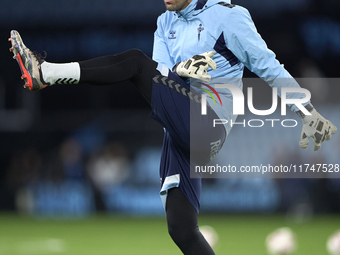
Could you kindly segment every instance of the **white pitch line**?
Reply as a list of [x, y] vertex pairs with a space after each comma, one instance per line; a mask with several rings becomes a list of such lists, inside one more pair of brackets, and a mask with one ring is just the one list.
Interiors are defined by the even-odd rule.
[[52, 238], [43, 238], [45, 239], [41, 239], [26, 241], [18, 242], [16, 245], [16, 250], [21, 254], [25, 255], [36, 254], [57, 253], [61, 253], [65, 251], [66, 251], [67, 246], [64, 240]]

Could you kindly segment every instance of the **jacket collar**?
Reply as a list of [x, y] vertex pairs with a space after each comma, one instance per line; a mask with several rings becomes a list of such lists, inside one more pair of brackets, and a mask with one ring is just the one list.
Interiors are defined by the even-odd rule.
[[176, 13], [179, 18], [182, 17], [186, 19], [190, 17], [196, 8], [198, 1], [203, 1], [201, 0], [192, 0], [190, 4], [184, 9], [180, 11], [176, 11]]
[[187, 19], [194, 15], [198, 14], [199, 13], [204, 10], [204, 9], [221, 2], [229, 3], [232, 1], [228, 0], [192, 0], [191, 2], [184, 10], [175, 12], [179, 18], [182, 17], [185, 19]]
[[195, 10], [200, 10], [204, 7], [208, 0], [198, 0], [196, 5]]

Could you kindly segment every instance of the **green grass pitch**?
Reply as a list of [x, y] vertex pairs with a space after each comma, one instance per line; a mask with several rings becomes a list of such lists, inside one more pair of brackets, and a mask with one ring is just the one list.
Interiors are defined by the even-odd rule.
[[[135, 218], [119, 216], [99, 216], [76, 220], [64, 219], [56, 220], [26, 217], [6, 214], [0, 214], [0, 255], [47, 255], [52, 254], [71, 255], [175, 255], [181, 253], [171, 240], [167, 233], [165, 218]], [[279, 227], [289, 227], [297, 234], [298, 248], [294, 255], [320, 255], [327, 254], [326, 243], [328, 236], [340, 228], [340, 216], [317, 216], [303, 223], [295, 223], [286, 219], [286, 217], [277, 215], [202, 215], [199, 219], [200, 225], [209, 225], [216, 229], [219, 236], [219, 243], [215, 249], [216, 254], [241, 255], [267, 255], [264, 243], [265, 237], [270, 232]]]

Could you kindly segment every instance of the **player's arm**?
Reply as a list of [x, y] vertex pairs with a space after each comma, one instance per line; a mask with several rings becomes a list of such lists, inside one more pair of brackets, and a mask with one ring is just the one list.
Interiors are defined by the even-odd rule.
[[[224, 33], [226, 46], [248, 69], [267, 82], [272, 87], [278, 87], [278, 95], [281, 96], [281, 87], [292, 87], [299, 88], [300, 86], [284, 67], [279, 62], [276, 58], [276, 56], [267, 46], [265, 42], [259, 34], [249, 13], [244, 7], [236, 6], [230, 10], [226, 24]], [[293, 99], [300, 99], [304, 98], [304, 94], [300, 93], [289, 93], [286, 98]], [[295, 105], [288, 105], [291, 109], [291, 110], [295, 112], [299, 110]]]
[[[247, 10], [241, 7], [236, 7], [230, 16], [228, 29], [225, 34], [225, 41], [229, 43], [227, 46], [234, 54], [246, 67], [268, 83], [271, 87], [277, 87], [279, 96], [281, 96], [281, 88], [286, 87], [301, 87], [289, 73], [279, 62], [276, 58], [275, 54], [269, 49], [264, 41], [258, 33], [256, 28]], [[299, 144], [301, 148], [308, 148], [310, 138], [312, 138], [315, 151], [321, 148], [321, 143], [330, 139], [337, 129], [330, 121], [321, 116], [308, 101], [304, 106], [309, 111], [309, 115], [304, 114], [294, 105], [290, 105], [291, 110], [297, 113], [302, 120], [303, 126]], [[300, 99], [305, 96], [301, 93], [290, 93], [286, 96], [290, 98]]]
[[175, 64], [174, 60], [171, 57], [164, 36], [163, 28], [162, 27], [161, 16], [160, 16], [157, 21], [157, 29], [154, 34], [154, 39], [153, 50], [152, 59], [158, 63], [162, 64], [168, 68], [171, 69]]

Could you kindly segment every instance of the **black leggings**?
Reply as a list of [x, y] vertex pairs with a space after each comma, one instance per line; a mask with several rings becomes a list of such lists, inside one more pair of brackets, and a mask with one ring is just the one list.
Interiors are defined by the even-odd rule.
[[100, 57], [79, 62], [81, 72], [80, 83], [85, 83], [93, 85], [109, 85], [125, 81], [130, 81], [139, 91], [149, 103], [151, 102], [152, 84], [152, 78], [161, 73], [156, 69], [158, 64], [139, 50], [134, 49], [116, 55]]
[[[150, 104], [151, 101], [153, 78], [161, 73], [156, 69], [158, 64], [149, 58], [139, 50], [130, 50], [123, 53], [111, 56], [106, 56], [79, 62], [81, 69], [81, 73], [80, 82], [95, 85], [108, 85], [118, 83], [124, 81], [130, 81], [140, 92]], [[169, 234], [176, 244], [185, 255], [214, 255], [213, 251], [202, 235], [199, 231], [197, 223], [197, 213], [194, 207], [184, 195], [179, 188], [174, 188], [169, 190], [166, 205], [166, 214]]]
[[166, 212], [168, 228], [169, 233], [173, 240], [185, 255], [211, 255], [215, 254], [214, 252], [201, 233], [198, 227], [197, 214], [196, 210], [182, 192], [179, 188], [173, 188], [168, 191], [166, 206]]

